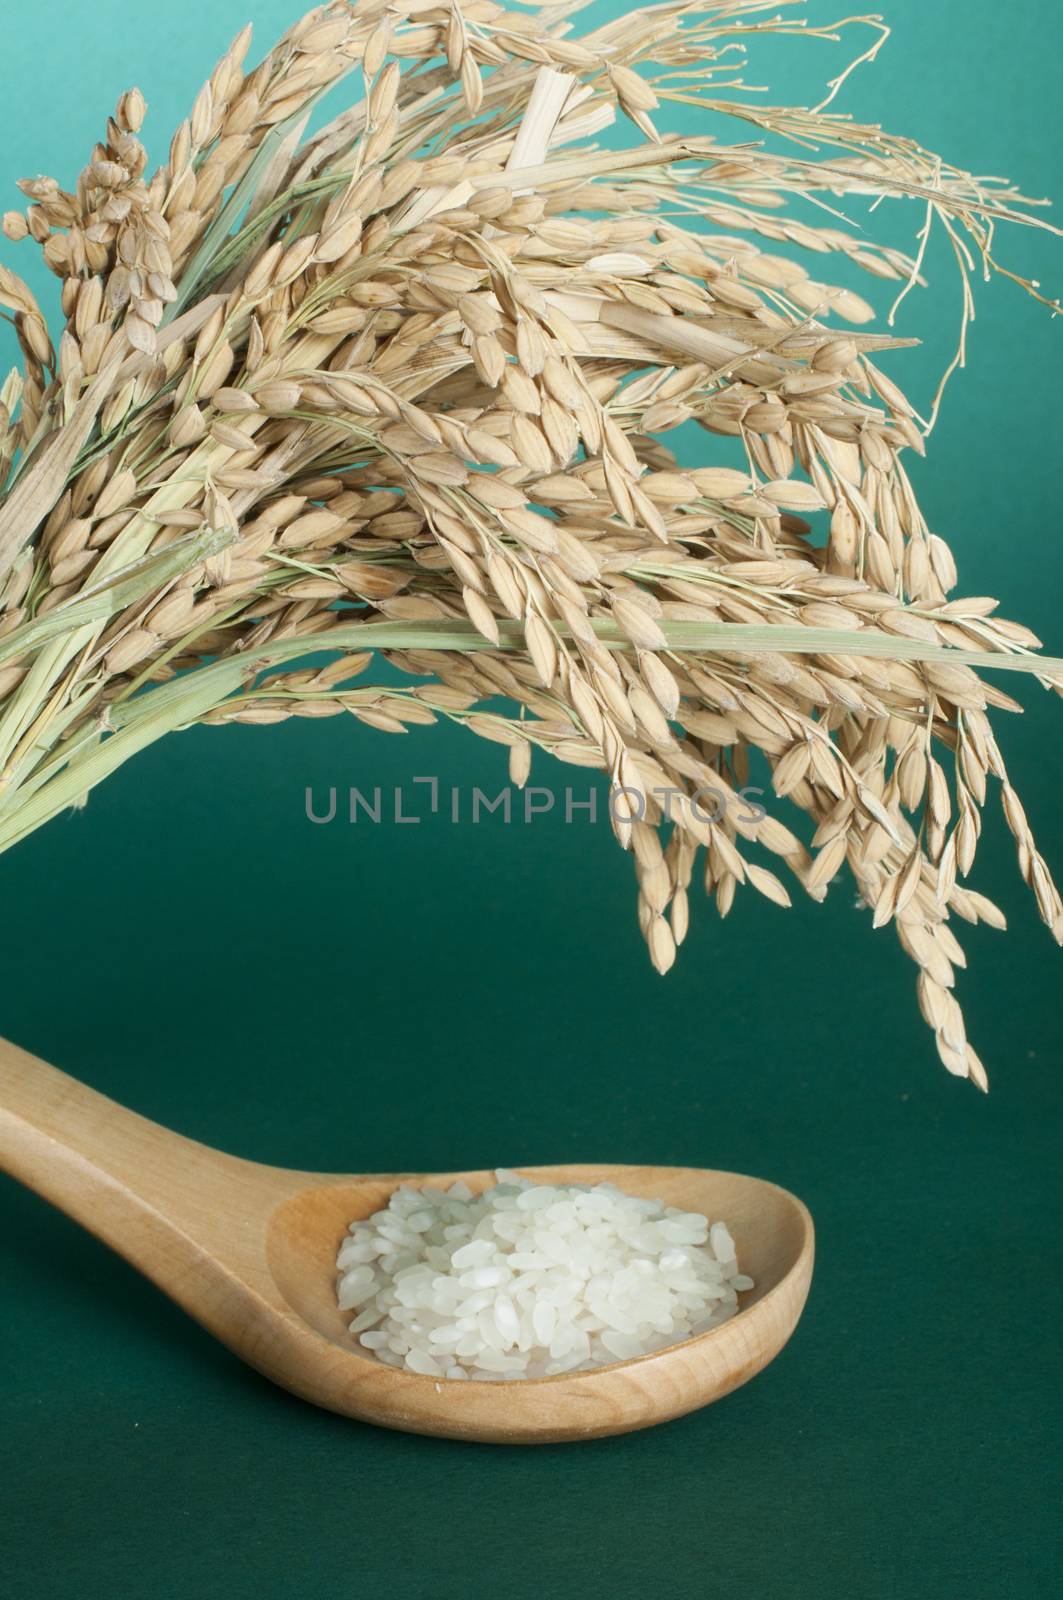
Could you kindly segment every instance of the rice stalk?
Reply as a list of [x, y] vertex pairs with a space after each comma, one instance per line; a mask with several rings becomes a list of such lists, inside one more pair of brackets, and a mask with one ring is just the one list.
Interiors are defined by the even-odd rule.
[[[23, 358], [0, 395], [0, 850], [25, 837], [154, 740], [188, 725], [341, 715], [396, 734], [443, 718], [508, 747], [511, 780], [527, 781], [533, 749], [609, 775], [613, 828], [636, 867], [639, 923], [655, 967], [667, 971], [686, 932], [695, 870], [724, 916], [740, 886], [787, 905], [786, 879], [817, 900], [846, 866], [877, 927], [889, 923], [918, 970], [918, 999], [947, 1070], [986, 1085], [953, 991], [962, 956], [953, 919], [1003, 925], [1000, 911], [967, 884], [992, 783], [1043, 921], [1063, 939], [1063, 907], [998, 749], [988, 713], [1018, 707], [982, 669], [1030, 673], [1058, 693], [1063, 667], [985, 597], [959, 598], [950, 548], [926, 526], [902, 456], [923, 451], [941, 396], [924, 419], [875, 359], [910, 342], [891, 330], [923, 271], [931, 228], [942, 230], [960, 270], [964, 349], [974, 271], [1011, 273], [996, 258], [999, 225], [1050, 226], [1010, 183], [976, 178], [914, 144], [832, 109], [855, 67], [875, 57], [887, 31], [872, 17], [810, 30], [787, 0], [667, 0], [576, 37], [575, 2], [511, 13], [489, 0], [364, 0], [310, 11], [252, 68], [248, 28], [229, 47], [150, 176], [139, 91], [125, 93], [72, 190], [47, 177], [22, 182], [27, 208], [2, 219], [8, 240], [33, 239], [62, 283], [62, 329], [51, 330], [23, 280], [0, 267], [0, 303], [13, 319]], [[875, 35], [811, 110], [749, 98], [736, 65], [762, 34], [834, 36], [870, 23]], [[876, 241], [848, 213], [885, 197], [914, 205], [920, 221], [914, 257]], [[800, 832], [741, 803], [756, 751]], [[674, 104], [740, 122], [734, 142], [666, 131]], [[884, 329], [871, 303], [840, 282], [853, 266], [893, 287]], [[713, 465], [688, 465], [666, 440], [687, 421], [706, 432]], [[312, 106], [343, 79], [361, 86], [325, 128], [306, 134]], [[362, 683], [378, 652], [415, 680], [396, 689]], [[627, 137], [617, 150], [596, 142], [615, 123]], [[517, 704], [514, 717], [484, 707], [500, 694]], [[727, 802], [710, 816], [699, 803], [706, 790]]]

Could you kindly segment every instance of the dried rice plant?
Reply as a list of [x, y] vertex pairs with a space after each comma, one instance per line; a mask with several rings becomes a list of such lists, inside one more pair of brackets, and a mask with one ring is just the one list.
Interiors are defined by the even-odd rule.
[[[31, 236], [62, 283], [63, 328], [55, 340], [26, 284], [0, 268], [0, 300], [13, 314], [24, 362], [3, 384], [0, 431], [0, 850], [74, 803], [136, 751], [177, 727], [340, 714], [396, 734], [443, 717], [508, 746], [511, 779], [524, 783], [534, 747], [610, 775], [613, 824], [637, 871], [639, 920], [655, 967], [667, 971], [688, 926], [688, 891], [696, 866], [722, 915], [743, 885], [785, 906], [789, 892], [764, 857], [816, 900], [847, 864], [877, 927], [889, 921], [918, 969], [918, 1000], [946, 1068], [986, 1085], [952, 988], [961, 953], [951, 917], [1003, 925], [998, 909], [963, 883], [973, 864], [989, 779], [998, 781], [1020, 868], [1052, 933], [1063, 938], [1061, 902], [1009, 779], [986, 712], [1016, 704], [973, 668], [1021, 668], [1058, 689], [1062, 663], [1033, 655], [1039, 641], [983, 598], [948, 598], [957, 578], [947, 544], [927, 530], [901, 458], [923, 450], [926, 424], [873, 358], [898, 339], [868, 330], [873, 308], [829, 279], [832, 254], [905, 291], [917, 282], [930, 225], [945, 231], [961, 270], [966, 316], [974, 268], [993, 271], [999, 222], [1040, 225], [1023, 196], [829, 109], [808, 110], [758, 106], [735, 81], [736, 49], [765, 32], [800, 32], [766, 0], [668, 0], [575, 38], [576, 0], [528, 14], [484, 0], [365, 0], [315, 9], [247, 72], [248, 31], [237, 38], [174, 135], [166, 164], [148, 177], [139, 91], [124, 95], [73, 191], [46, 177], [22, 183], [29, 210], [4, 217], [8, 240]], [[910, 199], [924, 220], [916, 259], [870, 242], [839, 213], [848, 196]], [[737, 800], [757, 750], [808, 838]], [[662, 131], [670, 101], [742, 122], [735, 144]], [[713, 437], [718, 465], [685, 468], [662, 440], [690, 420]], [[353, 73], [364, 92], [321, 130], [306, 136], [308, 112], [325, 92]], [[361, 685], [376, 650], [413, 676], [404, 688]], [[499, 694], [518, 704], [516, 718], [478, 707]], [[734, 800], [708, 812], [701, 790]]]

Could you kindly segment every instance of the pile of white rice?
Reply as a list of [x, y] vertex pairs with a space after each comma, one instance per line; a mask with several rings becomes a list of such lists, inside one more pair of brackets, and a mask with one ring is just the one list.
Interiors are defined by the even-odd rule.
[[537, 1185], [510, 1171], [497, 1171], [498, 1185], [476, 1195], [460, 1181], [448, 1189], [399, 1187], [384, 1210], [351, 1224], [338, 1256], [340, 1310], [358, 1310], [349, 1328], [364, 1349], [387, 1364], [436, 1378], [496, 1380], [535, 1378], [588, 1369], [646, 1354], [712, 1328], [736, 1314], [738, 1292], [752, 1287], [752, 1279], [739, 1273], [733, 1240], [724, 1223], [625, 1194], [611, 1184], [558, 1186]]

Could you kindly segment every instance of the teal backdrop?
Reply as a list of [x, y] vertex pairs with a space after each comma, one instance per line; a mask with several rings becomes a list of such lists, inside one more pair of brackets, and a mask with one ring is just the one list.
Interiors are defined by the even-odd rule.
[[[393, 1600], [594, 1596], [633, 1600], [743, 1592], [758, 1600], [1043, 1600], [1055, 1593], [1053, 1455], [1059, 1422], [1060, 954], [1036, 919], [994, 802], [976, 882], [1008, 911], [1009, 934], [963, 930], [971, 961], [961, 996], [993, 1084], [988, 1098], [944, 1074], [916, 1010], [910, 966], [839, 883], [823, 907], [800, 901], [788, 913], [746, 894], [725, 925], [702, 903], [677, 967], [664, 981], [651, 972], [635, 927], [632, 873], [604, 828], [550, 814], [530, 824], [313, 825], [303, 815], [307, 784], [393, 788], [414, 773], [493, 791], [504, 779], [501, 750], [446, 728], [393, 739], [345, 720], [179, 733], [142, 755], [90, 799], [0, 859], [1, 1032], [141, 1112], [198, 1139], [268, 1162], [337, 1170], [413, 1170], [588, 1159], [723, 1166], [779, 1180], [808, 1201], [818, 1228], [818, 1266], [806, 1315], [788, 1349], [758, 1380], [713, 1408], [652, 1432], [578, 1446], [505, 1450], [388, 1434], [311, 1409], [256, 1378], [104, 1248], [12, 1183], [0, 1182], [0, 1562], [11, 1600], [235, 1600], [370, 1596]], [[965, 592], [995, 595], [1060, 654], [1060, 327], [1009, 283], [982, 285], [969, 357], [915, 477], [933, 526], [954, 540]], [[149, 100], [153, 160], [226, 43], [253, 11], [260, 48], [293, 20], [298, 0], [195, 0], [147, 9], [116, 0], [46, 0], [4, 9], [2, 203], [16, 205], [15, 178], [44, 172], [72, 181], [120, 91], [137, 82]], [[976, 172], [1007, 172], [1033, 193], [1063, 195], [1056, 0], [885, 0], [896, 35], [878, 62], [851, 82], [843, 106], [915, 136]], [[1061, 705], [1024, 683], [1025, 713], [999, 730], [1046, 855], [1063, 872]], [[958, 302], [948, 255], [932, 251], [929, 288], [900, 317], [926, 343], [892, 365], [924, 399], [951, 348]], [[1063, 283], [1063, 241], [1012, 232], [998, 253], [1056, 291]], [[836, 66], [829, 46], [788, 42], [793, 89], [773, 78], [773, 99], [810, 93]], [[584, 774], [541, 766], [536, 781], [559, 786]], [[32, 247], [4, 247], [4, 260], [26, 272]]]

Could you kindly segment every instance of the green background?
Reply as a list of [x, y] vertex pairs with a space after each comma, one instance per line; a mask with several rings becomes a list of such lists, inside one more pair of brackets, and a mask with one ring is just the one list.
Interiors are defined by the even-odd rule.
[[[475, 1593], [632, 1597], [744, 1592], [761, 1600], [1047, 1597], [1057, 1591], [1052, 1539], [1059, 1316], [1060, 959], [1019, 881], [994, 801], [976, 883], [1008, 910], [1009, 934], [961, 929], [973, 964], [959, 991], [993, 1083], [989, 1099], [943, 1073], [915, 1009], [911, 970], [886, 931], [874, 935], [846, 885], [786, 913], [748, 894], [725, 925], [702, 903], [677, 967], [664, 981], [651, 972], [635, 927], [632, 875], [604, 827], [580, 823], [312, 827], [302, 817], [306, 784], [393, 785], [418, 772], [467, 788], [504, 782], [502, 751], [450, 729], [393, 739], [345, 721], [182, 733], [143, 755], [97, 792], [85, 812], [60, 819], [0, 860], [2, 1032], [125, 1103], [189, 1135], [263, 1161], [336, 1170], [425, 1169], [586, 1159], [715, 1165], [769, 1176], [801, 1194], [816, 1216], [819, 1256], [809, 1309], [790, 1346], [763, 1376], [716, 1407], [655, 1431], [578, 1446], [503, 1450], [388, 1434], [310, 1409], [249, 1373], [108, 1251], [10, 1182], [0, 1184], [0, 1567], [12, 1596], [229, 1597], [371, 1594], [386, 1600], [462, 1600]], [[1063, 654], [1059, 614], [1059, 329], [1013, 287], [984, 287], [970, 356], [915, 478], [933, 526], [955, 541], [965, 592], [993, 594]], [[1008, 172], [1033, 193], [1063, 193], [1054, 0], [890, 0], [895, 39], [849, 89], [844, 106], [918, 137], [976, 171]], [[73, 178], [119, 92], [136, 81], [149, 98], [152, 159], [250, 7], [248, 0], [196, 0], [139, 13], [122, 0], [50, 1], [5, 14], [3, 195], [27, 173]], [[1026, 684], [1027, 715], [1001, 730], [1015, 777], [1048, 858], [1062, 870], [1060, 705]], [[893, 365], [922, 399], [951, 349], [957, 287], [943, 252], [931, 253], [931, 288], [901, 316], [929, 345]], [[1046, 235], [1000, 237], [1008, 261], [1059, 289], [1063, 249]], [[789, 43], [794, 99], [835, 69], [829, 46]], [[254, 6], [260, 48], [293, 18], [295, 6], [264, 0]], [[537, 781], [583, 785], [583, 773], [539, 766]], [[26, 272], [31, 247], [4, 256]]]

